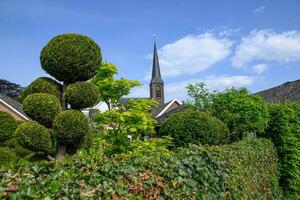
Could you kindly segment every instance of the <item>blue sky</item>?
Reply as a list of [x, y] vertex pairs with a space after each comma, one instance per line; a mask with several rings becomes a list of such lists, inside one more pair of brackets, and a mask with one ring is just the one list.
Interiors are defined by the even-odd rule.
[[140, 80], [145, 86], [133, 90], [131, 96], [148, 96], [149, 73], [152, 62], [153, 42], [152, 34], [156, 33], [162, 75], [165, 82], [165, 89], [167, 100], [176, 97], [183, 100], [186, 96], [185, 91], [185, 84], [203, 81], [212, 89], [222, 89], [233, 86], [240, 87], [247, 87], [253, 92], [269, 88], [285, 82], [300, 79], [300, 1], [296, 0], [274, 1], [212, 0], [208, 1], [190, 0], [154, 1], [128, 0], [92, 1], [20, 0], [0, 0], [0, 78], [15, 82], [25, 86], [38, 77], [47, 75], [40, 67], [39, 57], [42, 47], [55, 35], [72, 32], [87, 35], [96, 41], [101, 47], [104, 59], [117, 65], [120, 72], [118, 76], [127, 78]]

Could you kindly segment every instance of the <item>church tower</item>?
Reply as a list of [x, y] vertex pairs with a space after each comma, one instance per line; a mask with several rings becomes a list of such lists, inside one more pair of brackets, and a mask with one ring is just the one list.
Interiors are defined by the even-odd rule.
[[160, 104], [158, 105], [163, 105], [164, 103], [164, 85], [163, 81], [161, 77], [160, 68], [158, 58], [157, 50], [156, 46], [155, 35], [154, 38], [154, 48], [153, 59], [152, 72], [152, 76], [150, 84], [150, 98], [154, 99], [155, 100]]

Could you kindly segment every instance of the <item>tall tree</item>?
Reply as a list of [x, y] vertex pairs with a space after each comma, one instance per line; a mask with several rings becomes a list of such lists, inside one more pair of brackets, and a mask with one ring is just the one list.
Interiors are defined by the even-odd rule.
[[2, 79], [0, 79], [0, 94], [3, 94], [12, 98], [16, 98], [20, 93], [22, 89], [22, 88], [19, 84], [13, 83], [9, 81]]

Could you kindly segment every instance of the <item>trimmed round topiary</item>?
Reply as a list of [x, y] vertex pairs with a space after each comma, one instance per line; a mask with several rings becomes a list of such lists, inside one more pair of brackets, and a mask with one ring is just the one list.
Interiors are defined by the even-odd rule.
[[66, 144], [71, 143], [75, 144], [76, 142], [80, 142], [80, 141], [87, 133], [89, 129], [88, 120], [86, 116], [84, 114], [77, 110], [67, 110], [62, 112], [55, 118], [55, 119], [53, 123], [53, 128], [58, 138], [60, 143]]
[[4, 112], [0, 111], [0, 143], [1, 143], [6, 140], [11, 138], [18, 125], [18, 123], [11, 115], [6, 112]]
[[73, 109], [80, 109], [90, 107], [94, 105], [97, 101], [98, 97], [98, 91], [96, 86], [91, 83], [85, 82], [79, 82], [69, 85], [64, 93], [65, 98], [69, 104], [70, 104]]
[[32, 153], [32, 151], [29, 151], [31, 150], [25, 148], [19, 144], [16, 138], [15, 137], [10, 139], [6, 141], [5, 140], [4, 146], [9, 148], [18, 156], [23, 158], [24, 157]]
[[18, 127], [15, 132], [15, 135], [19, 144], [28, 149], [36, 152], [40, 152], [49, 153], [51, 149], [51, 135], [50, 130], [49, 130], [45, 127], [35, 122], [25, 122], [18, 126]]
[[36, 93], [31, 95], [27, 96], [23, 102], [23, 109], [24, 111], [29, 117], [43, 125], [47, 127], [52, 127], [52, 123], [56, 115], [62, 110], [60, 102], [54, 95], [43, 93]]
[[24, 98], [29, 95], [36, 93], [45, 93], [55, 95], [59, 100], [61, 97], [61, 95], [62, 85], [50, 78], [46, 77], [40, 77], [32, 82], [26, 89], [26, 96], [22, 98]]
[[0, 146], [0, 166], [7, 164], [9, 164], [17, 161], [17, 158], [13, 151], [9, 150], [11, 149], [5, 148], [1, 148]]
[[69, 33], [67, 34], [59, 35], [50, 40], [50, 41], [43, 49], [40, 56], [41, 64], [43, 69], [58, 80], [70, 84], [79, 81], [85, 81], [89, 79], [95, 75], [97, 70], [101, 63], [102, 59], [100, 47], [90, 38], [82, 35]]
[[165, 121], [164, 121], [159, 130], [159, 134], [163, 136], [168, 135], [174, 138], [175, 146], [188, 146], [189, 143], [198, 145], [201, 144], [216, 145], [228, 143], [230, 142], [229, 131], [228, 127], [222, 122], [216, 118], [207, 113], [193, 110], [185, 110], [185, 111], [174, 114]]

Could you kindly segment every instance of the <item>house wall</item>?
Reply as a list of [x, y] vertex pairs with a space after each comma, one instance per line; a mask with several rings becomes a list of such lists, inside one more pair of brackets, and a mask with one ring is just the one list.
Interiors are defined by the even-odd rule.
[[0, 103], [0, 111], [3, 111], [8, 113], [14, 118], [17, 120], [21, 121], [25, 121], [25, 119], [18, 114], [13, 111], [1, 102]]

